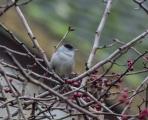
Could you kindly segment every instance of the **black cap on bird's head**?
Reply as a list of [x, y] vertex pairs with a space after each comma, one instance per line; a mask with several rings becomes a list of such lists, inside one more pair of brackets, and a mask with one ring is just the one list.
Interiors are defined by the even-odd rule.
[[70, 50], [74, 50], [74, 47], [72, 45], [68, 44], [64, 44], [64, 47]]

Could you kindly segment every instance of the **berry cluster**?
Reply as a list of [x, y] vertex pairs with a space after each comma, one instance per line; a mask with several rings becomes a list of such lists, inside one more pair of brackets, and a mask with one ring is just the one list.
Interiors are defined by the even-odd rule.
[[121, 120], [128, 120], [129, 117], [124, 115], [124, 116], [121, 117]]
[[128, 93], [128, 89], [127, 88], [123, 88], [125, 89], [121, 92], [121, 94], [118, 99], [119, 101], [119, 102], [127, 104], [129, 104], [128, 95], [129, 97]]
[[133, 71], [134, 67], [133, 66], [133, 61], [134, 60], [130, 59], [127, 61], [128, 69], [129, 71]]
[[4, 88], [4, 92], [7, 93], [12, 93], [12, 91], [9, 87], [5, 87], [7, 88]]
[[139, 117], [138, 116], [139, 120], [147, 120], [148, 118], [148, 108], [143, 109], [141, 112], [140, 110]]
[[75, 87], [80, 87], [81, 82], [79, 81], [66, 80], [65, 79], [65, 83], [71, 85]]

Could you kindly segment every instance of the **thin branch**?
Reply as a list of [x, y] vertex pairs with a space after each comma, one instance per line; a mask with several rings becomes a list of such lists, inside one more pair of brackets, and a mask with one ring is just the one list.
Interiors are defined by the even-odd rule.
[[7, 5], [4, 6], [2, 11], [0, 12], [0, 16], [1, 16], [7, 11], [14, 6], [15, 6], [18, 1], [19, 0], [15, 0], [14, 2], [10, 4], [8, 2]]
[[[47, 56], [46, 56], [45, 52], [40, 46], [37, 39], [36, 38], [33, 33], [29, 25], [28, 24], [26, 19], [25, 18], [25, 17], [22, 12], [20, 8], [18, 7], [20, 6], [15, 6], [17, 12], [23, 24], [26, 29], [31, 40], [33, 44], [33, 47], [37, 48], [37, 49], [40, 53], [42, 57], [43, 58], [45, 63], [46, 63], [46, 65], [50, 71], [50, 68]], [[10, 0], [14, 3], [16, 1], [14, 0]]]
[[22, 105], [22, 101], [20, 100], [18, 96], [16, 98], [18, 105], [19, 111], [24, 120], [28, 120], [27, 119], [24, 114]]
[[147, 14], [148, 14], [148, 10], [147, 6], [144, 5], [145, 0], [139, 0], [141, 1], [137, 0], [134, 0], [132, 1], [139, 5], [139, 7], [143, 9], [146, 13]]
[[[12, 118], [10, 110], [8, 104], [4, 105], [6, 106], [6, 110], [8, 115], [8, 119], [12, 120]], [[6, 98], [6, 96], [4, 92], [3, 86], [2, 85], [0, 81], [0, 93], [1, 93], [3, 98]]]
[[18, 39], [7, 27], [0, 23], [0, 26], [10, 35], [12, 39], [18, 43], [25, 51], [37, 64], [39, 67], [40, 67], [46, 72], [54, 78], [61, 83], [63, 83], [63, 81], [60, 77], [55, 74], [51, 72], [47, 69], [40, 63], [41, 59], [36, 58], [35, 55], [33, 55], [30, 51], [25, 45], [25, 44], [19, 41]]
[[20, 71], [28, 81], [29, 82], [30, 82], [38, 86], [42, 87], [42, 88], [47, 90], [54, 95], [58, 97], [62, 100], [66, 102], [64, 103], [66, 103], [72, 107], [83, 113], [84, 113], [89, 116], [95, 118], [99, 117], [98, 116], [94, 114], [93, 114], [87, 110], [83, 109], [85, 108], [80, 107], [77, 105], [68, 100], [68, 99], [59, 93], [55, 91], [51, 88], [49, 87], [45, 84], [40, 82], [41, 81], [36, 80], [31, 77], [25, 72], [20, 64], [11, 53], [8, 52], [8, 54], [11, 58], [13, 61], [17, 66], [20, 70]]
[[25, 53], [19, 52], [14, 50], [2, 45], [0, 45], [0, 49], [3, 49], [11, 52], [12, 53], [23, 56], [28, 57], [29, 57], [29, 55]]
[[[29, 75], [33, 75], [34, 76], [45, 80], [48, 81], [52, 82], [56, 84], [60, 84], [58, 81], [48, 77], [44, 76], [32, 71], [29, 69], [24, 69], [23, 67], [24, 71], [28, 72]], [[2, 61], [0, 61], [0, 65], [1, 64], [5, 67], [7, 67], [13, 69], [17, 71], [19, 71], [19, 68], [15, 66], [9, 64]]]
[[[137, 53], [139, 55], [143, 54], [136, 49], [137, 48], [132, 47], [130, 48]], [[114, 39], [113, 41], [115, 41], [120, 44], [122, 45], [126, 44], [118, 39]]]
[[125, 53], [138, 42], [143, 38], [147, 36], [148, 34], [148, 30], [147, 30], [141, 34], [129, 42], [122, 46], [111, 54], [110, 56], [103, 60], [99, 62], [95, 65], [85, 72], [76, 77], [70, 80], [76, 80], [74, 81], [79, 80], [89, 75], [95, 70], [99, 68], [103, 65], [111, 61], [112, 60], [114, 60], [118, 58]]
[[146, 93], [145, 91], [146, 96], [145, 103], [145, 107], [148, 108], [148, 81], [146, 84]]
[[67, 36], [71, 31], [75, 31], [74, 30], [71, 26], [69, 26], [67, 31], [63, 37], [60, 41], [55, 47], [56, 51], [63, 42]]
[[87, 68], [89, 69], [92, 65], [93, 60], [95, 56], [95, 55], [100, 43], [100, 37], [102, 32], [107, 18], [110, 12], [110, 11], [112, 0], [108, 0], [106, 7], [104, 12], [100, 23], [97, 29], [96, 33], [93, 47], [88, 59], [87, 64]]
[[137, 94], [137, 92], [145, 85], [143, 84], [147, 84], [148, 80], [148, 75], [136, 89], [131, 96], [129, 101], [129, 105], [128, 103], [124, 108], [122, 112], [122, 114], [123, 116], [128, 108], [129, 108], [130, 104], [134, 98], [135, 94]]
[[24, 2], [24, 1], [20, 3], [16, 3], [16, 6], [22, 6], [27, 4], [31, 2], [32, 1], [34, 0], [29, 0], [27, 1]]

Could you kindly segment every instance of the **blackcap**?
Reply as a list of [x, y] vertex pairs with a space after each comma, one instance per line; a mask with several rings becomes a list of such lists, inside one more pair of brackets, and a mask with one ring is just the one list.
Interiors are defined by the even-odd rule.
[[70, 77], [68, 76], [72, 73], [75, 63], [75, 50], [73, 46], [69, 44], [65, 44], [61, 46], [60, 46], [52, 56], [50, 61], [50, 65], [52, 69], [53, 69], [55, 73], [59, 75], [61, 77]]

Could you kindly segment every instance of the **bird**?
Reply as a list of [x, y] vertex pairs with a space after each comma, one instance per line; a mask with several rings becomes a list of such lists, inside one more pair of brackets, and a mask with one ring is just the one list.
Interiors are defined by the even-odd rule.
[[58, 75], [63, 78], [67, 78], [71, 76], [70, 75], [72, 72], [74, 68], [75, 64], [75, 53], [76, 49], [70, 44], [64, 44], [62, 45], [58, 48], [57, 49], [55, 53], [53, 53], [53, 54], [50, 61], [50, 65], [52, 70]]

